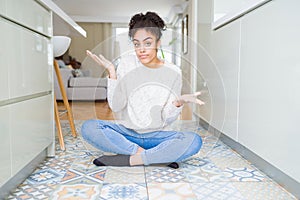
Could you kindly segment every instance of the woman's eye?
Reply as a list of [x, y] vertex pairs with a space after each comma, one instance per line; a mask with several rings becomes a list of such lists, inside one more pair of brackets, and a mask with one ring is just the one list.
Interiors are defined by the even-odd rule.
[[136, 48], [140, 46], [140, 44], [136, 43], [134, 43], [134, 47], [136, 47]]
[[150, 47], [151, 45], [150, 41], [149, 43], [148, 41], [145, 45], [146, 47]]

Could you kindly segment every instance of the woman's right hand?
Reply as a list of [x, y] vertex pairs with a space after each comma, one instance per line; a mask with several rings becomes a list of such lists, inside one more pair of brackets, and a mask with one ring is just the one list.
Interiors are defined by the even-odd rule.
[[116, 78], [116, 75], [114, 65], [102, 55], [101, 54], [98, 56], [94, 54], [88, 50], [86, 50], [86, 54], [90, 57], [98, 64], [102, 67], [106, 68], [108, 70], [110, 78]]

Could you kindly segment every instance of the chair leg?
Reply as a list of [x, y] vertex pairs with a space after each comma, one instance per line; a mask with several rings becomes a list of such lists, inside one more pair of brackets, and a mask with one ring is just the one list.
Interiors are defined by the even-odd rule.
[[54, 96], [54, 107], [55, 121], [58, 133], [58, 137], [60, 145], [61, 150], [65, 151], [65, 148], [63, 135], [61, 126], [60, 121], [59, 115], [58, 108], [55, 95]]
[[73, 137], [77, 137], [77, 135], [74, 123], [73, 115], [71, 110], [69, 104], [65, 89], [63, 85], [63, 83], [61, 75], [59, 69], [59, 67], [56, 61], [54, 59], [54, 66], [57, 77], [58, 82], [63, 99], [64, 105], [67, 111], [67, 114], [68, 118], [72, 133]]

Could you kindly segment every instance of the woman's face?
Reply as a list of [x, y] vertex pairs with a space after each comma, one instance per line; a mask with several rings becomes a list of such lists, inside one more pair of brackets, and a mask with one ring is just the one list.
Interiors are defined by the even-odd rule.
[[157, 41], [157, 37], [150, 32], [149, 32], [144, 29], [139, 29], [135, 34], [133, 38], [133, 43], [135, 50], [137, 56], [141, 63], [148, 67], [157, 67], [157, 64], [160, 64], [161, 61], [157, 58], [157, 50], [160, 45], [160, 41]]

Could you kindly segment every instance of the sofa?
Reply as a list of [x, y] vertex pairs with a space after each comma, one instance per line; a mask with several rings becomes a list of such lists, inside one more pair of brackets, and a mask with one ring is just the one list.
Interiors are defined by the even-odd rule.
[[[60, 68], [60, 72], [62, 77], [63, 85], [65, 89], [67, 96], [69, 100], [83, 100], [90, 101], [101, 100], [105, 100], [107, 97], [107, 78], [98, 78], [92, 77], [90, 76], [90, 72], [87, 70], [82, 70], [80, 71], [80, 75], [76, 74], [74, 70], [66, 68]], [[57, 100], [61, 100], [63, 99], [60, 91], [56, 75], [56, 73], [54, 73], [54, 90], [56, 97]]]

